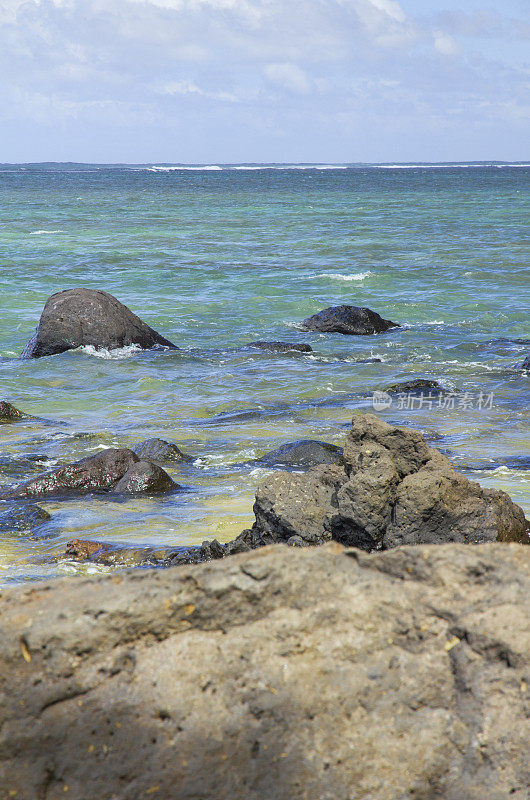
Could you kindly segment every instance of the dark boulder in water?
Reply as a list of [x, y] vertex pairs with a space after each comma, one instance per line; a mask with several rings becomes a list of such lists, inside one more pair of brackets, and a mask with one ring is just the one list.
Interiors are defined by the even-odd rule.
[[329, 307], [304, 320], [302, 325], [306, 330], [354, 335], [366, 335], [385, 332], [392, 328], [400, 327], [398, 323], [383, 319], [380, 315], [368, 308], [348, 305], [342, 305], [335, 307]]
[[136, 345], [144, 349], [148, 349], [158, 345], [176, 349], [175, 345], [152, 329], [124, 305], [111, 295], [103, 291], [83, 288], [75, 288], [54, 294], [47, 300], [35, 334], [26, 347], [22, 356], [35, 358], [57, 354], [83, 346], [92, 346], [98, 349], [113, 349]]
[[417, 393], [427, 391], [433, 391], [437, 393], [440, 393], [445, 391], [441, 385], [436, 381], [431, 379], [413, 379], [411, 380], [400, 383], [393, 384], [385, 388], [385, 391], [389, 393]]
[[382, 363], [382, 359], [377, 357], [373, 357], [375, 358], [362, 359], [358, 359], [355, 363], [367, 364], [372, 363]]
[[[59, 468], [29, 480], [1, 495], [0, 499], [43, 497], [57, 497], [80, 496], [94, 492], [102, 492], [117, 491], [117, 486], [132, 468], [141, 461], [132, 450], [109, 448], [97, 454]], [[132, 491], [149, 491], [153, 485], [160, 486], [162, 479], [158, 470], [166, 476], [168, 489], [177, 487], [166, 473], [156, 466], [156, 474], [149, 469], [150, 478], [145, 469], [140, 478], [138, 473], [130, 473], [128, 482], [122, 484], [120, 491], [128, 493]], [[133, 489], [136, 485], [141, 488]], [[150, 462], [140, 462], [145, 464]]]
[[16, 422], [21, 420], [28, 419], [28, 415], [22, 412], [10, 403], [5, 401], [0, 401], [0, 424], [5, 423], [9, 423]]
[[278, 352], [282, 353], [291, 351], [308, 352], [312, 352], [312, 348], [308, 344], [300, 343], [289, 343], [277, 341], [255, 341], [247, 344], [243, 348], [255, 348], [272, 352]]
[[343, 449], [335, 445], [313, 440], [301, 440], [296, 442], [288, 443], [271, 452], [264, 455], [253, 462], [265, 466], [288, 468], [299, 468], [306, 469], [319, 464], [333, 464], [340, 463], [342, 459]]
[[133, 448], [134, 452], [141, 458], [162, 463], [166, 463], [186, 461], [192, 460], [191, 456], [185, 454], [173, 443], [168, 442], [159, 438], [151, 438], [140, 443]]
[[528, 355], [523, 362], [521, 366], [521, 369], [530, 371], [530, 355]]
[[16, 506], [0, 512], [0, 532], [9, 532], [30, 531], [51, 519], [50, 514], [36, 504], [28, 504], [26, 505]]
[[133, 465], [124, 475], [114, 487], [113, 491], [117, 493], [128, 494], [148, 493], [153, 494], [163, 493], [180, 489], [181, 487], [173, 481], [169, 475], [159, 466], [149, 461], [141, 460]]

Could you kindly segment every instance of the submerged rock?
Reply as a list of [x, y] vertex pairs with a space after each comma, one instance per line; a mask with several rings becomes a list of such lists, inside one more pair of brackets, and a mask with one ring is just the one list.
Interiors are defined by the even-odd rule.
[[177, 558], [178, 554], [189, 549], [180, 547], [168, 548], [159, 548], [117, 545], [105, 542], [90, 540], [77, 539], [68, 542], [64, 553], [65, 557], [81, 561], [88, 561], [108, 566], [131, 567], [156, 566], [169, 566], [173, 558]]
[[530, 593], [530, 549], [514, 545], [411, 547], [370, 555], [331, 544], [321, 548], [269, 548], [224, 561], [174, 570], [56, 580], [2, 591], [0, 599], [1, 797], [93, 799], [178, 798], [182, 800], [343, 800], [361, 795], [372, 800], [486, 800], [528, 800], [528, 597]]
[[368, 308], [347, 305], [327, 308], [304, 320], [302, 325], [306, 330], [324, 332], [333, 332], [354, 335], [365, 335], [384, 332], [392, 328], [400, 327], [398, 323], [383, 319], [380, 315]]
[[51, 519], [51, 515], [39, 506], [34, 504], [27, 504], [13, 507], [4, 510], [0, 510], [0, 532], [10, 532], [31, 531]]
[[354, 362], [357, 363], [366, 364], [371, 363], [382, 363], [382, 359], [377, 357], [373, 357], [375, 358], [359, 359]]
[[159, 438], [151, 438], [135, 446], [133, 450], [140, 458], [154, 461], [162, 463], [169, 463], [192, 460], [190, 455], [184, 454], [174, 443], [168, 442]]
[[124, 305], [111, 295], [103, 291], [83, 288], [76, 288], [54, 294], [47, 300], [35, 334], [26, 347], [22, 356], [36, 358], [56, 354], [88, 344], [98, 349], [113, 349], [133, 345], [146, 349], [159, 345], [171, 348], [177, 348], [174, 344], [152, 329]]
[[243, 348], [256, 348], [273, 352], [287, 352], [291, 351], [308, 352], [312, 352], [312, 348], [307, 344], [289, 343], [277, 341], [255, 341], [247, 344]]
[[28, 415], [22, 412], [10, 403], [5, 401], [0, 401], [0, 424], [16, 422], [21, 420], [28, 419]]
[[343, 449], [333, 444], [312, 440], [301, 440], [299, 441], [285, 444], [277, 449], [262, 456], [253, 462], [265, 466], [291, 468], [307, 468], [320, 464], [332, 464], [339, 463], [342, 459]]
[[431, 392], [440, 393], [445, 391], [443, 387], [436, 381], [432, 379], [412, 379], [404, 382], [393, 384], [385, 388], [385, 391], [389, 393], [410, 393]]
[[0, 499], [43, 497], [79, 496], [93, 492], [108, 491], [132, 492], [139, 491], [167, 491], [171, 489], [179, 488], [161, 468], [140, 460], [133, 450], [109, 448], [94, 455], [28, 480], [11, 490], [0, 495]]
[[358, 414], [353, 419], [352, 428], [346, 440], [343, 457], [344, 467], [336, 465], [314, 467], [306, 474], [279, 473], [266, 478], [258, 488], [254, 509], [256, 520], [251, 533], [253, 542], [285, 542], [295, 535], [313, 545], [331, 539], [368, 550], [407, 544], [452, 542], [473, 543], [492, 541], [516, 541], [529, 544], [528, 525], [522, 510], [504, 492], [483, 488], [456, 472], [445, 456], [428, 446], [419, 432], [389, 425], [372, 414]]

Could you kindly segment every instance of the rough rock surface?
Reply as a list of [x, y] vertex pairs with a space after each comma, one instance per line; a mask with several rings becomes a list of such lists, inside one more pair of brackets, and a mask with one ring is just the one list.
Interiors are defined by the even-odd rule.
[[[146, 462], [155, 471], [143, 469], [141, 475], [129, 471], [141, 461], [132, 450], [109, 448], [94, 455], [31, 479], [0, 495], [0, 499], [75, 496], [101, 491], [114, 491], [127, 492], [134, 491], [134, 483], [147, 485], [146, 481], [148, 477], [152, 484], [159, 483], [162, 479], [161, 472], [171, 483], [173, 489], [177, 486], [161, 468]], [[129, 472], [129, 480], [118, 489], [118, 484]], [[151, 484], [149, 489], [142, 488], [137, 491], [148, 491], [152, 488]]]
[[284, 468], [305, 469], [320, 464], [331, 464], [341, 462], [343, 449], [333, 444], [312, 440], [300, 440], [300, 441], [288, 443], [271, 452], [265, 454], [253, 462], [265, 466], [279, 466]]
[[103, 291], [81, 288], [76, 288], [54, 294], [47, 300], [38, 325], [36, 333], [24, 350], [23, 357], [41, 357], [56, 354], [85, 345], [90, 345], [98, 349], [115, 349], [135, 344], [145, 349], [158, 345], [173, 348], [177, 346], [152, 329], [124, 305], [111, 295]]
[[345, 305], [327, 308], [304, 320], [302, 325], [306, 330], [324, 332], [333, 332], [345, 334], [365, 335], [384, 332], [392, 328], [400, 327], [398, 323], [383, 319], [380, 315], [368, 308]]
[[254, 509], [256, 520], [252, 530], [252, 541], [262, 538], [264, 544], [288, 540], [295, 535], [311, 545], [334, 538], [344, 544], [365, 549], [388, 548], [404, 544], [456, 542], [517, 541], [529, 544], [528, 524], [521, 509], [502, 491], [484, 489], [457, 473], [442, 454], [428, 446], [420, 433], [407, 428], [391, 426], [372, 414], [356, 414], [344, 448], [344, 465], [316, 466], [304, 474], [278, 473], [265, 479], [258, 488]]
[[391, 393], [411, 393], [427, 391], [434, 391], [439, 393], [445, 391], [441, 385], [437, 381], [430, 379], [413, 379], [386, 387], [384, 391]]
[[251, 342], [244, 346], [246, 348], [256, 348], [273, 352], [287, 352], [291, 351], [308, 352], [312, 352], [312, 348], [307, 344], [289, 343], [277, 341], [260, 341]]
[[192, 460], [190, 456], [185, 454], [173, 443], [168, 442], [159, 438], [151, 438], [140, 443], [132, 449], [140, 458], [155, 461], [162, 463], [169, 463]]
[[22, 412], [10, 403], [5, 401], [0, 401], [0, 423], [9, 423], [18, 421], [29, 418]]
[[136, 800], [150, 797], [184, 800], [349, 800], [527, 800], [530, 781], [528, 695], [530, 549], [515, 545], [412, 547], [368, 555], [332, 544], [308, 549], [268, 548], [225, 561], [173, 570], [62, 580], [3, 591], [0, 603], [0, 799]]

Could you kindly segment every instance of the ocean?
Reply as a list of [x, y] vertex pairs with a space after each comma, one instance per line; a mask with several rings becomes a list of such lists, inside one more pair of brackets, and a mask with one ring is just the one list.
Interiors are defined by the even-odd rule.
[[[39, 503], [52, 517], [33, 534], [0, 532], [0, 585], [111, 569], [61, 558], [68, 540], [82, 538], [138, 546], [199, 544], [210, 537], [226, 542], [252, 523], [255, 488], [268, 471], [251, 461], [286, 442], [310, 438], [341, 444], [355, 409], [373, 410], [374, 392], [409, 378], [433, 378], [452, 394], [453, 402], [394, 397], [376, 411], [386, 421], [417, 428], [469, 478], [505, 491], [530, 514], [529, 375], [518, 368], [530, 350], [528, 244], [530, 164], [379, 165], [44, 165], [0, 165], [0, 261], [2, 312], [0, 319], [0, 398], [41, 419], [0, 426], [0, 485], [4, 487], [111, 446], [132, 446], [155, 435], [176, 443], [193, 461], [167, 470], [187, 491], [163, 497], [95, 497]], [[108, 352], [84, 348], [43, 359], [19, 359], [50, 294], [79, 285], [108, 291], [182, 349], [141, 351], [133, 347]], [[304, 318], [330, 305], [364, 305], [403, 326], [385, 334], [366, 336], [307, 333], [298, 328]], [[314, 352], [273, 353], [244, 347], [255, 339], [310, 344]]]

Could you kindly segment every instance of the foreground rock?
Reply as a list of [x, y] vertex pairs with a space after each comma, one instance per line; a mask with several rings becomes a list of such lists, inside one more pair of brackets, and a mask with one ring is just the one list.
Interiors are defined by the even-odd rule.
[[288, 443], [270, 452], [255, 460], [255, 462], [263, 466], [278, 467], [296, 469], [306, 469], [319, 464], [336, 464], [342, 461], [343, 448], [328, 443], [312, 440], [301, 440], [296, 442]]
[[527, 531], [529, 526], [522, 511], [504, 492], [482, 488], [456, 472], [444, 456], [428, 446], [420, 433], [407, 428], [390, 426], [372, 414], [359, 414], [354, 417], [344, 448], [344, 467], [336, 465], [313, 467], [307, 474], [278, 473], [265, 479], [258, 489], [254, 506], [256, 521], [251, 532], [244, 533], [248, 541], [266, 543], [289, 541], [293, 537], [298, 537], [308, 544], [317, 544], [331, 539], [368, 550], [379, 548], [385, 549], [405, 544], [456, 542], [469, 543], [500, 541], [530, 542]]
[[308, 352], [312, 352], [312, 348], [307, 344], [288, 343], [277, 341], [255, 341], [247, 344], [243, 348], [255, 348], [272, 352], [278, 352], [282, 353], [291, 351]]
[[398, 323], [383, 319], [380, 315], [368, 308], [363, 308], [347, 305], [327, 308], [303, 321], [302, 325], [306, 330], [324, 332], [334, 332], [344, 334], [365, 335], [384, 332], [392, 328], [400, 327]]
[[103, 291], [81, 288], [77, 288], [60, 292], [51, 296], [46, 303], [35, 334], [24, 350], [23, 357], [31, 357], [35, 358], [57, 354], [88, 344], [98, 349], [113, 349], [133, 345], [146, 349], [159, 345], [171, 348], [177, 348], [174, 344], [152, 329], [124, 305], [111, 295]]
[[376, 800], [507, 800], [527, 800], [529, 723], [526, 708], [528, 701], [530, 550], [517, 545], [414, 547], [369, 555], [332, 544], [322, 548], [295, 550], [277, 547], [197, 567], [60, 581], [3, 591], [0, 601], [0, 798], [126, 800], [155, 797], [185, 800], [349, 800], [355, 797]]
[[5, 423], [10, 423], [28, 419], [28, 415], [22, 412], [10, 403], [5, 401], [0, 401], [0, 424]]
[[109, 491], [124, 493], [149, 492], [156, 493], [163, 491], [177, 490], [181, 488], [158, 466], [146, 461], [141, 461], [132, 450], [109, 448], [97, 454], [28, 480], [11, 490], [0, 495], [0, 499], [47, 497], [59, 497], [78, 496], [94, 492]]
[[174, 444], [158, 438], [151, 438], [137, 445], [133, 448], [134, 452], [141, 458], [164, 463], [172, 463], [192, 460], [190, 455], [185, 454]]

